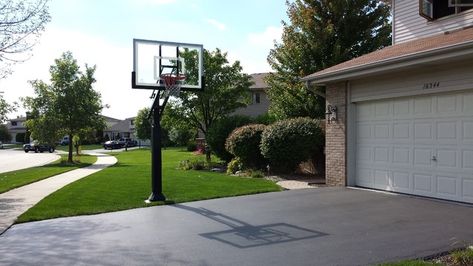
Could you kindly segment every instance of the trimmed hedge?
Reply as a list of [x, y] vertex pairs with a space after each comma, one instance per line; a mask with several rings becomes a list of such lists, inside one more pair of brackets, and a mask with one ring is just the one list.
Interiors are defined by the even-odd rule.
[[206, 135], [206, 141], [210, 148], [212, 152], [222, 160], [226, 162], [231, 161], [234, 156], [226, 150], [225, 145], [227, 139], [230, 134], [234, 129], [251, 123], [252, 122], [251, 118], [247, 116], [236, 115], [220, 119], [213, 124], [209, 129]]
[[250, 168], [263, 169], [266, 165], [267, 161], [265, 159], [262, 155], [260, 149], [261, 138], [262, 134], [266, 127], [265, 125], [259, 124], [252, 124], [235, 129], [228, 137], [226, 143], [226, 150], [236, 157], [240, 159], [242, 163], [244, 168]]
[[263, 155], [269, 162], [271, 171], [286, 173], [290, 173], [294, 171], [300, 163], [309, 159], [318, 151], [323, 148], [324, 142], [324, 136], [320, 126], [320, 121], [308, 118], [296, 118], [279, 121], [267, 127], [262, 134], [261, 147], [261, 151]]

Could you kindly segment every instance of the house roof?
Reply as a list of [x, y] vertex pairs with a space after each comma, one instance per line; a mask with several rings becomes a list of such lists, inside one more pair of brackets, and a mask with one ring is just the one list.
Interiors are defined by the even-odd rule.
[[443, 50], [447, 48], [453, 48], [462, 45], [473, 45], [473, 27], [463, 29], [450, 32], [446, 32], [442, 34], [415, 40], [390, 46], [362, 56], [353, 59], [312, 74], [303, 78], [302, 81], [317, 82], [324, 80], [324, 82], [329, 82], [331, 78], [335, 79], [335, 77], [344, 74], [378, 66], [382, 64], [394, 63], [412, 58], [416, 55], [426, 54], [430, 52], [434, 52]]
[[122, 120], [111, 126], [110, 128], [105, 130], [105, 131], [120, 132], [130, 132], [131, 129], [130, 128], [131, 124], [130, 124], [129, 120]]
[[255, 73], [250, 75], [252, 80], [254, 84], [251, 87], [250, 85], [250, 89], [265, 89], [269, 87], [265, 80], [267, 76], [269, 76], [270, 73]]

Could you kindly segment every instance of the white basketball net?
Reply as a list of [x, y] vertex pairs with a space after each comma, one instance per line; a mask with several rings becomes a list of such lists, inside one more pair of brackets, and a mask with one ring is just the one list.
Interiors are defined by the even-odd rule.
[[161, 81], [162, 79], [165, 89], [164, 96], [167, 97], [172, 96], [177, 98], [180, 94], [182, 84], [185, 79], [185, 75], [181, 75], [177, 76], [169, 74], [165, 74], [161, 76]]

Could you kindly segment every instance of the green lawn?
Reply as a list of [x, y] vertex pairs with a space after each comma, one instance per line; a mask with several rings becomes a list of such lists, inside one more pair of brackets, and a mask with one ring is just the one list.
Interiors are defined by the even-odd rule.
[[[86, 150], [90, 150], [99, 149], [103, 148], [103, 145], [99, 144], [91, 144], [89, 145], [81, 145], [81, 148], [80, 148], [82, 151]], [[57, 148], [55, 149], [68, 152], [68, 147], [70, 146], [64, 145], [66, 146], [59, 145], [55, 147]], [[75, 149], [73, 146], [73, 150], [75, 153]]]
[[67, 155], [62, 155], [60, 159], [52, 163], [43, 166], [30, 168], [9, 172], [4, 173], [0, 173], [0, 193], [38, 181], [55, 175], [69, 171], [75, 169], [93, 164], [97, 160], [96, 156], [83, 155], [81, 156], [74, 156], [74, 160], [76, 163], [71, 165], [66, 163], [67, 159]]
[[[135, 150], [121, 153], [116, 155], [119, 162], [115, 165], [69, 185], [47, 197], [18, 218], [18, 222], [23, 222], [60, 217], [100, 213], [149, 206], [143, 202], [150, 195], [150, 150]], [[163, 191], [170, 203], [178, 203], [215, 198], [275, 191], [282, 190], [275, 183], [262, 179], [254, 179], [228, 176], [224, 174], [206, 171], [180, 170], [176, 169], [180, 161], [187, 159], [193, 160], [197, 157], [188, 152], [183, 152], [176, 149], [163, 150]], [[150, 205], [164, 204], [161, 202]]]

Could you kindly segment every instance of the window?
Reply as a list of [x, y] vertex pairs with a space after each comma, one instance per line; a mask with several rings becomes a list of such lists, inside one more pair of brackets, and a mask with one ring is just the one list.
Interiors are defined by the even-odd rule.
[[11, 121], [11, 125], [13, 126], [17, 126], [17, 121]]
[[462, 12], [473, 8], [473, 0], [447, 0], [449, 1], [441, 0], [419, 0], [419, 12], [421, 16], [429, 20], [433, 20], [437, 19]]
[[255, 93], [254, 96], [255, 103], [258, 104], [261, 102], [260, 93]]

